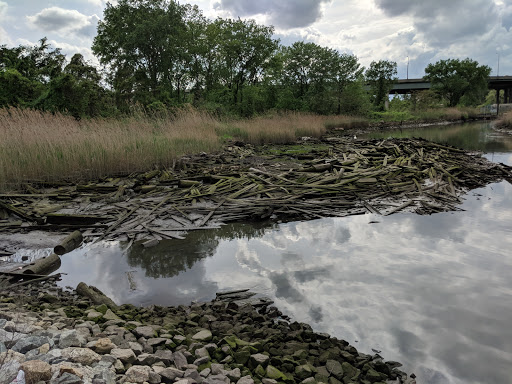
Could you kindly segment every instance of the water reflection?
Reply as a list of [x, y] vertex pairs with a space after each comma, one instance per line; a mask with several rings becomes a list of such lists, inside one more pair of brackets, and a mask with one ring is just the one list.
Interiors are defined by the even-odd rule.
[[361, 135], [361, 138], [385, 138], [389, 137], [404, 138], [419, 137], [439, 143], [446, 143], [450, 145], [469, 150], [476, 150], [488, 153], [497, 152], [508, 152], [512, 151], [512, 136], [500, 133], [492, 129], [491, 123], [473, 122], [472, 123], [416, 128], [397, 129], [373, 132], [366, 135]]
[[[398, 214], [385, 217], [368, 215], [271, 225], [231, 225], [215, 231], [191, 233], [186, 240], [165, 242], [154, 248], [135, 247], [127, 251], [119, 243], [106, 243], [73, 252], [63, 257], [61, 271], [69, 273], [61, 283], [74, 286], [80, 281], [97, 286], [120, 303], [173, 305], [214, 298], [216, 291], [249, 288], [272, 297], [278, 307], [298, 321], [308, 322], [318, 331], [324, 331], [345, 339], [367, 353], [373, 348], [381, 351], [384, 358], [404, 362], [406, 371], [417, 373], [420, 383], [434, 384], [491, 383], [509, 383], [512, 357], [512, 281], [510, 277], [512, 270], [512, 186], [506, 181], [470, 192], [462, 206], [465, 212], [451, 212], [425, 216]], [[484, 142], [483, 147], [474, 146], [468, 149], [494, 148], [485, 128], [470, 125], [459, 129], [469, 129], [473, 138]], [[512, 153], [496, 152], [485, 155], [495, 161], [512, 164]], [[512, 148], [508, 139], [501, 138], [507, 148]], [[130, 287], [129, 275], [136, 288]], [[450, 131], [458, 127], [443, 127]]]

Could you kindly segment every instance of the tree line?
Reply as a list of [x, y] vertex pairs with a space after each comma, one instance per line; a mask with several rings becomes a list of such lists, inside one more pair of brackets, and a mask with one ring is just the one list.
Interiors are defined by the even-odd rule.
[[[257, 24], [254, 20], [222, 19], [210, 20], [204, 16], [197, 6], [183, 5], [173, 0], [121, 0], [115, 5], [107, 3], [103, 19], [99, 22], [92, 49], [102, 66], [101, 71], [76, 54], [68, 61], [59, 48], [52, 48], [44, 37], [36, 46], [0, 47], [0, 107], [15, 105], [69, 113], [76, 117], [110, 116], [129, 112], [131, 107], [138, 104], [155, 111], [182, 105], [186, 103], [221, 114], [231, 114], [246, 117], [272, 110], [304, 111], [322, 114], [366, 115], [373, 110], [383, 110], [385, 101], [397, 74], [397, 62], [385, 60], [373, 61], [366, 70], [355, 56], [310, 42], [297, 42], [285, 47], [274, 36], [274, 27]], [[426, 77], [433, 82], [438, 93], [449, 105], [478, 104], [487, 92], [487, 78], [491, 69], [472, 60], [450, 60], [431, 64], [425, 69]]]

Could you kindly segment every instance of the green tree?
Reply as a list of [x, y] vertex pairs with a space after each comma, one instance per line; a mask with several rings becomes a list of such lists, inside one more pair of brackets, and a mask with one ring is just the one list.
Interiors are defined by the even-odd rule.
[[[338, 68], [338, 52], [332, 49], [320, 46], [314, 43], [296, 42], [291, 47], [282, 47], [282, 59], [283, 65], [282, 80], [284, 87], [289, 87], [297, 100], [295, 109], [301, 109], [305, 106], [312, 111], [320, 113], [329, 113], [333, 110], [333, 106], [335, 102], [333, 90], [333, 86], [337, 80], [336, 76]], [[286, 104], [290, 104], [290, 91], [286, 90], [283, 95], [288, 95]]]
[[373, 61], [365, 73], [366, 80], [371, 88], [374, 106], [380, 110], [384, 110], [389, 91], [396, 80], [397, 70], [397, 66], [396, 62], [381, 60], [377, 62]]
[[432, 88], [448, 101], [449, 106], [455, 106], [460, 103], [464, 105], [476, 105], [483, 101], [488, 91], [488, 78], [491, 71], [490, 67], [484, 65], [480, 65], [475, 61], [468, 58], [463, 60], [455, 59], [440, 60], [434, 64], [429, 64], [425, 70], [426, 76], [424, 78], [432, 82]]
[[[185, 35], [187, 30], [185, 20], [187, 8], [172, 0], [121, 0], [115, 5], [107, 3], [103, 20], [99, 22], [96, 36], [92, 46], [93, 51], [99, 58], [101, 63], [109, 68], [111, 81], [116, 91], [123, 96], [116, 97], [118, 101], [140, 101], [147, 103], [157, 100], [168, 95], [179, 98], [182, 84]], [[128, 81], [125, 76], [131, 77]]]
[[[351, 111], [349, 114], [356, 114], [360, 113], [365, 114], [367, 113], [366, 109], [368, 104], [366, 96], [364, 100], [360, 98], [361, 92], [361, 82], [359, 81], [364, 71], [364, 67], [361, 67], [357, 57], [354, 55], [343, 53], [337, 56], [336, 60], [335, 77], [337, 97], [338, 104], [337, 109], [338, 114], [342, 113], [342, 108], [346, 114], [347, 109]], [[345, 98], [346, 94], [353, 94], [357, 100], [361, 102], [360, 111], [355, 113], [353, 103]], [[351, 105], [351, 107], [342, 107], [343, 102]], [[349, 92], [345, 92], [350, 85]]]
[[232, 95], [233, 104], [236, 105], [243, 102], [243, 87], [247, 85], [255, 85], [262, 81], [265, 75], [266, 69], [270, 66], [271, 60], [277, 49], [279, 44], [278, 40], [273, 39], [274, 28], [257, 24], [254, 20], [246, 20], [218, 19], [215, 21], [218, 40], [218, 51], [221, 56], [221, 60], [216, 61], [219, 66], [218, 72], [220, 83], [229, 89]]

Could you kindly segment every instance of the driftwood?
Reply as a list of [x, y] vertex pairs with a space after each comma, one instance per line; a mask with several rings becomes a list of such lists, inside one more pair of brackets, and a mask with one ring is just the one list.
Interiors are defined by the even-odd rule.
[[54, 253], [58, 255], [63, 255], [66, 253], [70, 252], [80, 246], [83, 240], [82, 232], [78, 231], [74, 231], [61, 242], [61, 243], [54, 247]]
[[110, 298], [105, 295], [97, 288], [93, 286], [89, 286], [83, 282], [80, 282], [76, 289], [76, 293], [91, 300], [94, 304], [99, 305], [104, 304], [108, 306], [109, 308], [114, 309], [118, 307]]
[[[472, 189], [503, 179], [512, 180], [511, 168], [501, 164], [494, 164], [478, 155], [467, 153], [460, 149], [419, 139], [352, 140], [329, 136], [321, 145], [305, 143], [301, 144], [307, 156], [269, 154], [267, 147], [234, 147], [218, 154], [190, 156], [177, 167], [167, 170], [158, 170], [77, 186], [69, 185], [38, 192], [35, 188], [24, 188], [32, 193], [0, 194], [0, 226], [2, 231], [11, 231], [88, 229], [85, 235], [97, 241], [128, 236], [134, 241], [176, 237], [188, 231], [215, 228], [226, 222], [274, 219], [285, 220], [310, 219], [331, 216], [340, 217], [368, 212], [385, 215], [401, 212], [413, 212], [424, 214], [457, 209], [461, 195]], [[287, 146], [280, 146], [285, 153]]]
[[51, 254], [49, 256], [41, 258], [30, 264], [22, 268], [20, 272], [27, 274], [47, 274], [58, 269], [61, 264], [61, 260], [59, 256], [55, 254]]

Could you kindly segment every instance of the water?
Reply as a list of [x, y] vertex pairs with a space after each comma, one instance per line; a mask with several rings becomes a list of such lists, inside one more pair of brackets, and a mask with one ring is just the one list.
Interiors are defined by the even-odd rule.
[[[315, 329], [347, 340], [362, 352], [371, 353], [371, 349], [381, 350], [385, 359], [404, 362], [404, 371], [417, 373], [419, 383], [511, 383], [512, 341], [512, 209], [512, 186], [505, 181], [470, 192], [461, 207], [466, 211], [422, 216], [411, 214], [397, 214], [385, 217], [368, 215], [279, 224], [228, 225], [219, 230], [191, 233], [186, 240], [168, 241], [148, 250], [136, 245], [127, 251], [116, 241], [74, 251], [63, 257], [61, 272], [67, 272], [61, 284], [75, 286], [80, 280], [96, 286], [120, 303], [176, 305], [214, 298], [217, 291], [244, 288], [251, 288], [272, 298], [280, 309], [297, 320], [310, 323]], [[438, 127], [417, 131], [397, 132], [401, 135], [421, 136], [474, 150], [483, 150], [490, 159], [512, 165], [512, 138], [494, 133], [487, 124], [470, 124], [462, 126]], [[384, 132], [382, 138], [397, 133]]]

